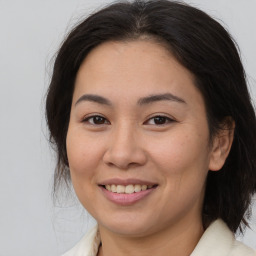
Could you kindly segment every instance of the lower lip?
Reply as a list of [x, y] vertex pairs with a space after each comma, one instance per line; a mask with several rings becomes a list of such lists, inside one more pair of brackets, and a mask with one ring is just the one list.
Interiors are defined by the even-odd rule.
[[112, 202], [116, 204], [126, 206], [131, 205], [143, 199], [153, 192], [155, 189], [155, 187], [153, 188], [138, 192], [129, 194], [121, 193], [116, 193], [109, 191], [103, 187], [101, 185], [100, 187], [105, 197]]

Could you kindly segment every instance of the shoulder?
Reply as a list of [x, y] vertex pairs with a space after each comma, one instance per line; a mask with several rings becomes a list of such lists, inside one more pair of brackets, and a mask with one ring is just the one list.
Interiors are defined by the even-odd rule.
[[96, 256], [97, 254], [98, 248], [100, 243], [100, 239], [98, 230], [98, 226], [97, 225], [87, 233], [73, 248], [61, 256]]
[[256, 252], [252, 249], [240, 242], [235, 239], [234, 235], [227, 226], [222, 220], [218, 219], [211, 224], [206, 230], [200, 240], [196, 247], [190, 256], [206, 256], [204, 255], [211, 256], [256, 256]]

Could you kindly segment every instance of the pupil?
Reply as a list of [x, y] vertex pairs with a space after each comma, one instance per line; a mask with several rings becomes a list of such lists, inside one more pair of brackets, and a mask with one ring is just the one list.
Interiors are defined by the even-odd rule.
[[104, 124], [104, 118], [103, 118], [99, 116], [95, 116], [94, 119], [94, 123], [99, 124]]
[[164, 117], [158, 116], [160, 117], [156, 117], [154, 118], [155, 124], [164, 124], [166, 122], [166, 118]]

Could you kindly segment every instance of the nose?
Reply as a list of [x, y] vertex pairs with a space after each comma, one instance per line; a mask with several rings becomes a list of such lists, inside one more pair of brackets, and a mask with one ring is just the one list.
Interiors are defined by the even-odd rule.
[[116, 167], [117, 169], [127, 170], [132, 167], [141, 166], [145, 164], [147, 160], [146, 152], [143, 148], [143, 144], [142, 137], [131, 127], [124, 126], [120, 126], [115, 129], [113, 129], [109, 138], [109, 143], [104, 155], [103, 160], [107, 165]]

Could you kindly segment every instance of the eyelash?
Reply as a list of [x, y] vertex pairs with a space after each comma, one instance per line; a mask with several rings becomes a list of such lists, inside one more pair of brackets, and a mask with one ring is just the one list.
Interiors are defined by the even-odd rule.
[[[164, 115], [158, 115], [154, 116], [150, 118], [145, 122], [143, 123], [146, 124], [148, 123], [150, 125], [162, 126], [167, 124], [170, 123], [174, 122], [175, 120], [171, 118]], [[154, 124], [150, 124], [151, 119], [152, 121], [153, 119], [155, 123]], [[157, 124], [156, 122], [157, 122], [159, 121], [161, 122]], [[158, 121], [155, 120], [159, 119], [158, 120]], [[162, 122], [163, 121], [165, 122]]]
[[[175, 122], [175, 120], [171, 118], [164, 115], [156, 115], [146, 120], [143, 124], [150, 125], [162, 126], [167, 124], [170, 123]], [[105, 125], [105, 124], [109, 125], [110, 123], [106, 118], [100, 115], [91, 115], [93, 116], [86, 117], [81, 121], [84, 123], [88, 123], [91, 125], [97, 125], [95, 126], [101, 125]], [[100, 123], [97, 123], [97, 122], [96, 118], [101, 120]], [[154, 120], [154, 124], [153, 124], [149, 122], [153, 120]], [[157, 122], [161, 122], [159, 123], [157, 125]]]
[[[86, 117], [81, 121], [84, 123], [89, 123], [91, 125], [99, 125], [110, 124], [110, 122], [104, 117], [100, 115], [91, 115], [93, 116]], [[96, 121], [96, 118], [100, 118], [103, 122], [103, 123], [98, 124], [94, 121]], [[90, 122], [90, 120], [93, 120], [93, 122]]]

